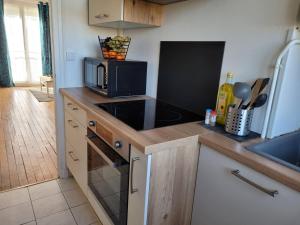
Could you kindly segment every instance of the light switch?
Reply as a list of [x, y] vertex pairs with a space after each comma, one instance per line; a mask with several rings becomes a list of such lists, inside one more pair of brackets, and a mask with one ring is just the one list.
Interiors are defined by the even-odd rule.
[[76, 57], [76, 53], [71, 51], [67, 51], [66, 54], [66, 61], [71, 62], [71, 61], [75, 61]]

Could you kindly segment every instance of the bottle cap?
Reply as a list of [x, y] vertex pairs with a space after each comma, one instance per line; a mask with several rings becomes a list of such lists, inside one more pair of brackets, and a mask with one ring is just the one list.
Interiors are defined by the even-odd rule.
[[213, 111], [211, 110], [213, 109], [206, 109], [206, 113], [207, 111], [208, 113]]
[[227, 78], [233, 78], [233, 73], [232, 72], [228, 72], [227, 74]]

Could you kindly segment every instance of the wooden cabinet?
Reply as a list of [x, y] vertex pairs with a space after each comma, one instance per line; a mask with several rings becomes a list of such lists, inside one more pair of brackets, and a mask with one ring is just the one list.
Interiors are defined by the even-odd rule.
[[150, 180], [150, 176], [151, 156], [147, 156], [141, 153], [133, 146], [131, 146], [131, 153], [130, 162], [131, 166], [130, 171], [129, 185], [128, 208], [128, 224], [133, 225], [147, 225], [147, 218], [148, 200]]
[[161, 25], [162, 17], [162, 6], [157, 4], [151, 3], [141, 0], [109, 0], [111, 1], [103, 0], [89, 0], [89, 24], [92, 25], [104, 27], [116, 28], [120, 29], [125, 28], [157, 27]]
[[197, 169], [199, 149], [198, 137], [192, 137], [171, 142], [164, 146], [165, 150], [149, 155], [145, 155], [131, 146], [131, 163], [129, 191], [128, 220], [128, 224], [133, 225], [190, 225], [191, 223], [195, 184]]
[[67, 166], [84, 193], [86, 193], [87, 187], [87, 145], [85, 137], [86, 137], [86, 128], [83, 124], [83, 120], [85, 124], [86, 112], [74, 103], [67, 98], [64, 99], [65, 107], [65, 139], [66, 147], [65, 145], [66, 152], [65, 150]]
[[[205, 146], [201, 147], [195, 198], [192, 221], [192, 225], [242, 225], [290, 225], [299, 224], [300, 206], [300, 193], [293, 190], [221, 154]], [[275, 191], [279, 192], [273, 196], [268, 195]], [[269, 194], [263, 191], [270, 192]], [[236, 172], [238, 169], [239, 173]]]

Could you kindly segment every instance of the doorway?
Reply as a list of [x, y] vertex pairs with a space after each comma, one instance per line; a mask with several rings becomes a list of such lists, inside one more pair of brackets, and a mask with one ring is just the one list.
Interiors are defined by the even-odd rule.
[[[57, 152], [56, 145], [55, 112], [54, 79], [52, 73], [52, 60], [49, 15], [49, 6], [47, 1], [25, 0], [4, 0], [4, 16], [5, 30], [11, 73], [15, 87], [0, 88], [0, 191], [11, 189], [43, 182], [58, 178]], [[48, 21], [47, 29], [45, 29], [45, 24], [40, 15], [47, 17]], [[47, 16], [43, 10], [47, 8]]]
[[39, 12], [36, 3], [32, 2], [14, 1], [5, 1], [5, 23], [8, 46], [11, 64], [12, 74], [14, 83], [19, 86], [26, 85], [38, 84], [42, 73], [41, 48], [40, 37]]

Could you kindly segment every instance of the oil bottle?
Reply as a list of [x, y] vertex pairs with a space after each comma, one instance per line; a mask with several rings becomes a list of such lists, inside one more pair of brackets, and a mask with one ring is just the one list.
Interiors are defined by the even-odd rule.
[[228, 109], [228, 106], [234, 102], [233, 87], [233, 74], [231, 73], [227, 73], [227, 77], [226, 81], [220, 88], [218, 93], [217, 108], [216, 106], [217, 116], [217, 123], [224, 126], [226, 118]]

